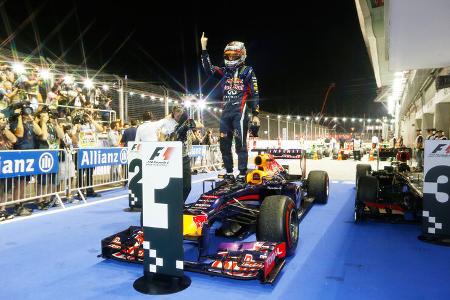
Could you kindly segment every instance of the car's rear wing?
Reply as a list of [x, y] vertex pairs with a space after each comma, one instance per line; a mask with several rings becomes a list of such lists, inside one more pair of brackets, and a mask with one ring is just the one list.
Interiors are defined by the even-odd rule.
[[274, 158], [275, 159], [303, 159], [303, 157], [306, 157], [306, 150], [302, 149], [254, 149], [250, 151], [256, 152], [259, 154], [257, 155], [264, 153], [271, 154]]
[[[275, 160], [287, 170], [288, 174], [293, 175], [298, 175], [302, 177], [306, 177], [306, 150], [302, 149], [279, 149], [268, 148], [264, 149], [252, 149], [251, 152], [257, 152], [258, 155], [263, 154], [268, 154], [272, 155]], [[297, 163], [291, 160], [299, 160], [299, 163]]]

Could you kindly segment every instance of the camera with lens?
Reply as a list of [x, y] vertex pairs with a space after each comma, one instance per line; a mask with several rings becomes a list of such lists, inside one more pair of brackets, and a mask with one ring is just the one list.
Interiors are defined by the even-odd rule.
[[[19, 115], [26, 116], [33, 115], [34, 111], [29, 101], [19, 101], [12, 103], [9, 107], [9, 111], [11, 112], [10, 117], [9, 116], [10, 121], [15, 121]], [[17, 110], [20, 109], [20, 112], [16, 113], [15, 111]]]
[[72, 123], [75, 124], [80, 124], [82, 125], [90, 123], [90, 119], [88, 113], [82, 110], [77, 110], [72, 113]]

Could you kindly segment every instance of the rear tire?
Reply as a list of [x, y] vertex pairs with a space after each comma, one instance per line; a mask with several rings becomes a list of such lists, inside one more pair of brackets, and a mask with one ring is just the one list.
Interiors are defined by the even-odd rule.
[[322, 204], [326, 204], [328, 200], [329, 192], [329, 178], [327, 172], [323, 171], [310, 171], [307, 178], [307, 187], [308, 196], [314, 197], [314, 202]]
[[279, 242], [285, 242], [287, 255], [289, 256], [294, 254], [298, 243], [299, 229], [298, 213], [293, 200], [287, 196], [281, 195], [275, 195], [273, 196], [269, 196], [265, 198], [261, 206], [257, 224], [256, 237], [258, 241]]
[[373, 176], [361, 176], [358, 183], [357, 188], [355, 202], [354, 219], [355, 223], [359, 223], [365, 219], [365, 202], [376, 202], [378, 198], [378, 179]]
[[366, 202], [376, 202], [378, 198], [378, 180], [376, 177], [372, 176], [363, 176], [359, 178], [356, 194], [356, 204], [363, 204]]
[[370, 173], [372, 169], [370, 164], [357, 164], [356, 169], [356, 178], [355, 183], [356, 187], [358, 185], [358, 181], [360, 177], [364, 176], [368, 176]]

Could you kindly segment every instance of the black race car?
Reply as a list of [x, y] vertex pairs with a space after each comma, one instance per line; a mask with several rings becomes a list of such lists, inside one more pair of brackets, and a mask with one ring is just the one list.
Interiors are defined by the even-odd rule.
[[[255, 160], [256, 168], [248, 173], [245, 183], [225, 181], [204, 181], [203, 186], [203, 193], [195, 203], [185, 205], [183, 217], [183, 234], [185, 243], [193, 243], [199, 251], [194, 261], [184, 261], [184, 270], [240, 279], [258, 279], [262, 282], [272, 283], [284, 265], [286, 256], [293, 255], [297, 246], [299, 237], [299, 223], [314, 203], [327, 204], [329, 192], [329, 175], [323, 171], [311, 171], [305, 179], [305, 151], [298, 149], [285, 150], [279, 149], [259, 150]], [[141, 227], [129, 227], [131, 228], [102, 240], [102, 257], [138, 263], [143, 261], [144, 250], [142, 246], [143, 234]], [[276, 161], [298, 162], [302, 174], [296, 175], [289, 174], [286, 168]], [[239, 242], [255, 232], [257, 242]], [[216, 239], [226, 240], [218, 246], [214, 243]], [[206, 192], [204, 188], [210, 184], [212, 188]]]
[[389, 149], [379, 149], [379, 150], [379, 157], [386, 160], [390, 158], [394, 159], [391, 166], [385, 166], [383, 170], [371, 171], [371, 165], [365, 164], [358, 164], [356, 168], [356, 191], [354, 215], [355, 222], [359, 222], [367, 218], [384, 218], [394, 221], [409, 221], [420, 222], [423, 202], [422, 185], [422, 174], [418, 172], [413, 172], [407, 163], [411, 156], [411, 148]]

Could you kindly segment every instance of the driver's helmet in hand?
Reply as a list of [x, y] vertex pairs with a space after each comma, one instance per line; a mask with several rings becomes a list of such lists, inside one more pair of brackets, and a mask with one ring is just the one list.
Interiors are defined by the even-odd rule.
[[244, 43], [237, 41], [233, 41], [226, 45], [224, 52], [224, 58], [225, 66], [232, 69], [244, 64], [246, 57], [247, 57], [245, 48]]

